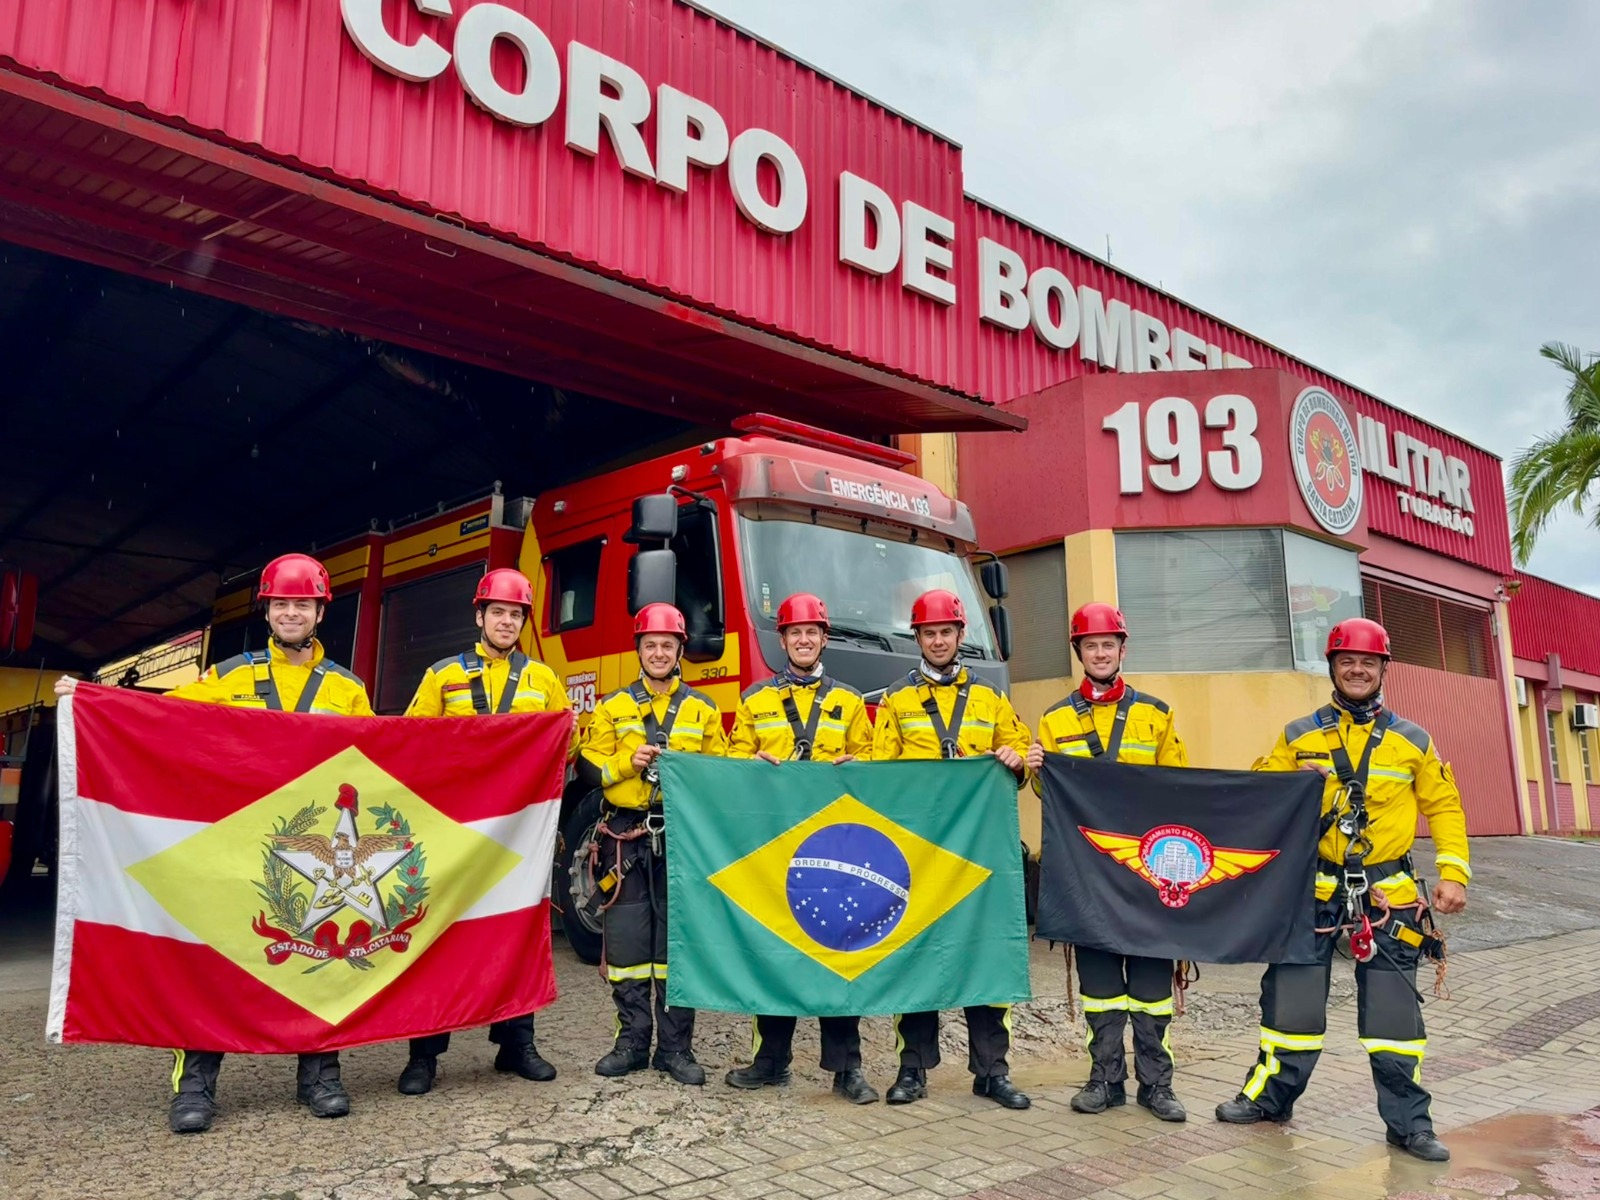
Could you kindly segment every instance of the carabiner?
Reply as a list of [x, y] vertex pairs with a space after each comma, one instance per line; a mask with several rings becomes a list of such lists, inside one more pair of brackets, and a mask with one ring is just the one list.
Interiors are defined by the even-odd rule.
[[1350, 932], [1349, 943], [1352, 957], [1358, 962], [1364, 963], [1372, 960], [1376, 954], [1376, 945], [1370, 917], [1362, 913], [1359, 926]]

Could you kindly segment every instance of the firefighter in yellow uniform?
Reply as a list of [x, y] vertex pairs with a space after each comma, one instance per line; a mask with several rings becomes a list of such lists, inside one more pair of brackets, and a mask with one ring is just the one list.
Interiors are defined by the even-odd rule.
[[[597, 838], [597, 889], [607, 898], [603, 912], [605, 966], [617, 1011], [616, 1044], [595, 1066], [597, 1075], [616, 1077], [651, 1066], [685, 1085], [704, 1085], [705, 1073], [692, 1052], [695, 1010], [667, 1005], [667, 888], [665, 838], [656, 760], [663, 751], [725, 755], [726, 742], [719, 710], [708, 697], [684, 684], [677, 674], [687, 634], [684, 614], [669, 604], [649, 604], [638, 611], [633, 631], [642, 674], [633, 685], [608, 695], [595, 709], [580, 752], [580, 774], [605, 792]], [[653, 985], [656, 1052], [651, 1057]]]
[[1318, 770], [1326, 778], [1316, 886], [1318, 963], [1270, 965], [1262, 980], [1260, 1050], [1256, 1066], [1237, 1097], [1218, 1106], [1217, 1118], [1232, 1123], [1287, 1120], [1308, 1083], [1323, 1046], [1331, 962], [1340, 932], [1348, 932], [1356, 974], [1359, 1037], [1367, 1052], [1388, 1143], [1426, 1161], [1447, 1161], [1450, 1153], [1432, 1131], [1430, 1096], [1420, 1080], [1427, 1041], [1414, 977], [1421, 958], [1442, 957], [1442, 943], [1433, 935], [1428, 900], [1410, 859], [1419, 813], [1428, 819], [1441, 880], [1432, 891], [1431, 909], [1444, 915], [1464, 910], [1470, 870], [1464, 811], [1450, 768], [1438, 756], [1428, 732], [1383, 707], [1381, 687], [1391, 654], [1389, 635], [1379, 623], [1358, 617], [1331, 629], [1326, 652], [1334, 688], [1331, 704], [1287, 725], [1258, 771]]
[[[331, 594], [329, 573], [319, 561], [306, 555], [290, 554], [271, 561], [263, 571], [257, 595], [272, 635], [266, 651], [247, 652], [210, 667], [200, 679], [166, 693], [182, 699], [256, 710], [354, 716], [374, 716], [363, 682], [346, 669], [329, 661], [315, 633]], [[210, 1129], [216, 1114], [216, 1086], [223, 1054], [215, 1050], [174, 1050], [173, 1095], [169, 1108], [169, 1126], [174, 1133], [198, 1133]], [[299, 1054], [296, 1098], [317, 1117], [342, 1117], [349, 1112], [349, 1099], [341, 1080], [338, 1052]], [[70, 694], [77, 681], [64, 678], [56, 683], [57, 694]]]
[[[488, 571], [477, 584], [473, 602], [482, 639], [472, 650], [440, 661], [427, 670], [405, 714], [410, 717], [463, 717], [492, 714], [571, 711], [571, 699], [551, 668], [521, 653], [517, 646], [534, 604], [532, 582], [518, 570], [502, 568]], [[544, 1082], [556, 1079], [557, 1071], [535, 1048], [535, 1017], [532, 1013], [491, 1024], [488, 1039], [499, 1046], [494, 1065], [497, 1071], [514, 1073], [528, 1080]], [[437, 1070], [437, 1057], [449, 1047], [449, 1032], [411, 1039], [408, 1062], [396, 1084], [401, 1094], [420, 1095], [431, 1091]], [[567, 760], [575, 758], [579, 735], [575, 724]]]
[[[759, 758], [774, 765], [791, 760], [842, 763], [871, 757], [873, 733], [861, 693], [826, 676], [821, 661], [830, 626], [826, 604], [816, 595], [801, 593], [786, 598], [779, 606], [776, 624], [788, 660], [783, 672], [746, 690], [736, 714], [728, 754], [734, 758]], [[834, 1073], [833, 1092], [855, 1104], [875, 1103], [879, 1097], [861, 1071], [859, 1016], [820, 1017], [821, 1067]], [[753, 1065], [728, 1071], [726, 1082], [731, 1086], [748, 1089], [788, 1084], [795, 1017], [762, 1014], [753, 1017]]]
[[[1125, 1104], [1126, 1058], [1123, 1033], [1132, 1015], [1138, 1104], [1166, 1122], [1185, 1122], [1187, 1112], [1172, 1090], [1174, 1063], [1167, 1034], [1174, 1011], [1173, 986], [1175, 965], [1171, 960], [1120, 954], [1080, 945], [1075, 951], [1091, 1061], [1090, 1079], [1070, 1101], [1074, 1111], [1095, 1114]], [[1081, 687], [1042, 715], [1038, 741], [1030, 748], [1027, 763], [1037, 773], [1047, 752], [1083, 757], [1104, 757], [1127, 764], [1187, 767], [1187, 755], [1167, 703], [1129, 687], [1121, 674], [1129, 631], [1122, 613], [1113, 605], [1097, 602], [1084, 605], [1071, 618], [1068, 636], [1085, 673]]]
[[[913, 604], [911, 623], [922, 657], [919, 667], [887, 690], [879, 704], [872, 756], [874, 761], [939, 759], [991, 754], [1021, 781], [1027, 775], [1023, 757], [1032, 739], [1005, 695], [973, 677], [958, 659], [967, 621], [962, 600], [950, 591], [934, 590], [921, 595]], [[1031, 1100], [1009, 1079], [1010, 1005], [978, 1005], [964, 1009], [969, 1041], [969, 1069], [974, 1075], [973, 1092], [1011, 1109], [1028, 1109]], [[940, 1063], [937, 1011], [900, 1014], [895, 1017], [900, 1070], [886, 1098], [889, 1104], [907, 1104], [926, 1096], [926, 1072]]]

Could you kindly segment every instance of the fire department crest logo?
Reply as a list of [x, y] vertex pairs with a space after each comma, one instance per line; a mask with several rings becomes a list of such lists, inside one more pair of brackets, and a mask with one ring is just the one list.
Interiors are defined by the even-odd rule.
[[[327, 807], [309, 803], [288, 819], [280, 818], [265, 844], [261, 881], [255, 885], [271, 913], [261, 912], [251, 927], [272, 943], [264, 949], [269, 963], [276, 967], [299, 955], [314, 961], [304, 969], [309, 973], [341, 959], [354, 969], [372, 969], [371, 956], [386, 948], [404, 953], [413, 939], [409, 930], [424, 918], [427, 884], [425, 852], [399, 811], [383, 804], [368, 813], [371, 829], [364, 835], [359, 830], [359, 789], [346, 782], [338, 787], [331, 832], [324, 829]], [[351, 917], [343, 941], [335, 918]]]
[[1279, 854], [1277, 850], [1241, 850], [1214, 847], [1206, 837], [1188, 825], [1161, 825], [1139, 837], [1079, 827], [1080, 832], [1097, 849], [1122, 864], [1156, 888], [1162, 903], [1169, 908], [1183, 908], [1197, 891], [1259, 870]]
[[1297, 484], [1307, 506], [1317, 523], [1330, 533], [1344, 536], [1356, 526], [1362, 507], [1362, 483], [1357, 441], [1353, 427], [1338, 400], [1323, 388], [1311, 387], [1304, 389], [1295, 400], [1290, 417], [1290, 447]]

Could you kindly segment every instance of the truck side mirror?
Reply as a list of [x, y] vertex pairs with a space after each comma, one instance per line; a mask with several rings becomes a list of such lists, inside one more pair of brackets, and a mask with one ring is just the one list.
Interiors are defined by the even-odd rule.
[[981, 564], [979, 571], [981, 584], [985, 592], [990, 598], [998, 601], [1006, 599], [1009, 594], [1009, 572], [1007, 564], [996, 558], [991, 558]]
[[628, 609], [630, 614], [636, 614], [645, 606], [652, 603], [674, 604], [676, 596], [676, 554], [670, 549], [639, 550], [628, 563]]
[[1012, 626], [1009, 612], [1001, 603], [990, 607], [988, 611], [995, 637], [999, 657], [1007, 662], [1010, 658], [1013, 650], [1013, 639]]
[[633, 544], [648, 542], [668, 542], [676, 536], [678, 531], [678, 504], [675, 497], [667, 493], [636, 497], [632, 507], [632, 520], [630, 528], [624, 536], [624, 541]]
[[36, 616], [38, 581], [36, 576], [15, 570], [0, 572], [0, 657], [26, 651], [32, 643]]

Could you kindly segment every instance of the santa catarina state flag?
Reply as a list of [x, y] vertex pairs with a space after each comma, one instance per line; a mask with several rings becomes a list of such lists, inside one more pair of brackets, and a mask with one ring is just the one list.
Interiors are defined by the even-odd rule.
[[1216, 963], [1315, 962], [1312, 902], [1323, 778], [1312, 772], [1266, 773], [1134, 766], [1047, 753], [1043, 773], [1043, 845], [1036, 931], [1038, 937], [1125, 954]]
[[47, 1035], [54, 1042], [108, 1042], [266, 1053], [322, 1051], [474, 1026], [532, 1011], [554, 1000], [548, 894], [571, 714], [504, 715], [455, 719], [351, 718], [259, 712], [82, 685], [59, 709], [61, 824], [57, 929]]
[[738, 1012], [804, 1016], [882, 1014], [1018, 1001], [1030, 997], [1015, 778], [992, 759], [880, 763], [770, 763], [674, 754], [660, 760], [666, 816], [670, 906], [668, 995], [670, 1004]]

